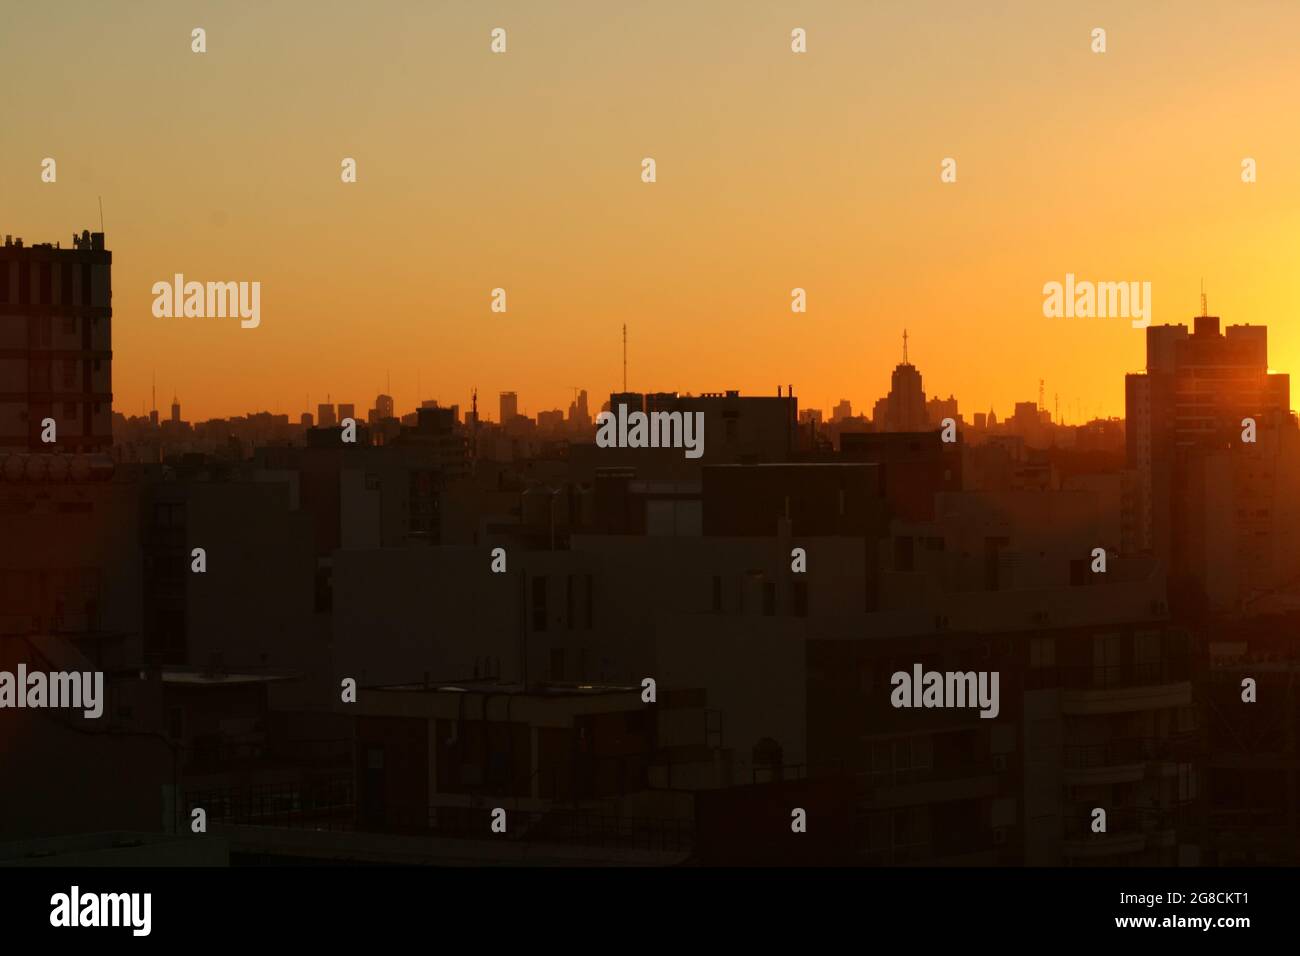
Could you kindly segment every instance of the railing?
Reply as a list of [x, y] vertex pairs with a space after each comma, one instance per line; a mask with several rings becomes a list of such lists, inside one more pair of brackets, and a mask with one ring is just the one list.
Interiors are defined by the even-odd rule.
[[693, 846], [693, 824], [691, 820], [625, 816], [605, 811], [571, 808], [531, 811], [512, 809], [510, 798], [500, 798], [499, 804], [506, 812], [504, 833], [493, 831], [495, 802], [489, 797], [482, 806], [462, 806], [393, 804], [380, 800], [358, 800], [351, 777], [327, 780], [315, 784], [301, 783], [268, 785], [185, 792], [178, 827], [188, 830], [193, 809], [203, 808], [209, 824], [434, 836], [464, 839], [485, 839], [685, 853]]
[[907, 785], [931, 782], [942, 782], [970, 778], [986, 777], [999, 772], [992, 758], [973, 758], [960, 763], [905, 767], [881, 768], [864, 771], [867, 781], [874, 787]]
[[320, 830], [354, 830], [355, 808], [355, 792], [352, 778], [348, 776], [313, 782], [253, 785], [247, 787], [186, 791], [178, 806], [182, 811], [178, 824], [182, 831], [189, 830], [194, 809], [204, 809], [208, 823], [267, 826]]
[[1167, 662], [1163, 661], [1114, 665], [1084, 665], [1032, 668], [1026, 672], [1026, 689], [1101, 690], [1182, 682], [1190, 679], [1190, 667], [1185, 661]]
[[1064, 765], [1066, 769], [1082, 770], [1139, 763], [1158, 760], [1172, 759], [1187, 752], [1196, 739], [1196, 733], [1180, 733], [1164, 737], [1144, 737], [1122, 738], [1092, 745], [1067, 745], [1064, 749]]
[[1076, 808], [1064, 827], [1066, 838], [1072, 840], [1086, 840], [1092, 838], [1146, 835], [1188, 826], [1192, 821], [1189, 808], [1184, 806], [1152, 808], [1119, 807], [1107, 811], [1105, 833], [1094, 833], [1092, 829], [1092, 814], [1085, 808]]

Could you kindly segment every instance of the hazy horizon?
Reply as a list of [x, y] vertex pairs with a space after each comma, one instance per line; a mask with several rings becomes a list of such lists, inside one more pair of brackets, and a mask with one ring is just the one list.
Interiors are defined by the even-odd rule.
[[[77, 4], [0, 11], [0, 46], [11, 73], [0, 231], [35, 244], [98, 228], [100, 196], [114, 276], [114, 409], [135, 416], [155, 383], [162, 408], [177, 394], [190, 421], [266, 410], [294, 416], [330, 397], [367, 409], [388, 381], [399, 409], [430, 399], [467, 408], [475, 386], [487, 418], [501, 390], [515, 390], [527, 411], [569, 407], [575, 385], [587, 389], [594, 409], [621, 384], [621, 324], [629, 324], [629, 390], [770, 392], [792, 383], [801, 406], [829, 410], [843, 397], [860, 413], [887, 392], [905, 329], [928, 396], [958, 396], [964, 416], [1035, 399], [1044, 379], [1045, 406], [1069, 422], [1124, 414], [1124, 374], [1144, 367], [1144, 333], [1123, 319], [1044, 319], [1041, 287], [1070, 273], [1098, 281], [1151, 281], [1154, 324], [1188, 322], [1199, 310], [1200, 280], [1223, 324], [1267, 324], [1272, 368], [1300, 368], [1299, 290], [1289, 277], [1300, 177], [1286, 162], [1300, 147], [1300, 130], [1283, 121], [1293, 100], [1291, 39], [1300, 29], [1300, 7], [1285, 4], [1097, 3], [1085, 12], [1018, 1], [981, 8], [953, 1], [867, 7], [856, 3], [572, 4], [544, 9], [527, 4]], [[153, 317], [151, 285], [179, 273], [200, 281], [261, 281], [262, 322]], [[508, 30], [508, 53], [490, 53], [490, 29]], [[340, 183], [342, 158], [358, 160], [358, 183]], [[807, 30], [808, 53], [791, 54], [790, 30]], [[790, 313], [792, 288], [807, 290], [807, 314]], [[495, 287], [508, 290], [508, 313], [488, 309]], [[1258, 183], [1241, 182], [1242, 158], [1258, 161]], [[58, 182], [41, 182], [42, 158], [58, 160]], [[190, 30], [207, 30], [207, 53], [191, 53]], [[1092, 28], [1107, 29], [1107, 53], [1090, 51]], [[957, 182], [939, 182], [944, 157], [957, 159]], [[644, 156], [657, 159], [657, 183], [639, 179]]]

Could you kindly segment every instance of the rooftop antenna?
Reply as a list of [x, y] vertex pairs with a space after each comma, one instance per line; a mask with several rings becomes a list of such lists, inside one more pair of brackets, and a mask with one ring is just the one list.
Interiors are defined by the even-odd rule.
[[477, 409], [477, 391], [476, 387], [472, 387], [472, 394], [471, 398], [473, 422], [471, 438], [471, 470], [476, 472], [477, 460], [477, 438], [479, 423], [479, 419]]
[[151, 374], [151, 410], [156, 410], [156, 371]]
[[1040, 378], [1039, 382], [1038, 399], [1038, 409], [1041, 410], [1044, 408], [1044, 380]]
[[1204, 288], [1204, 281], [1202, 277], [1201, 282], [1201, 292], [1200, 296], [1201, 304], [1201, 317], [1208, 317], [1207, 297]]
[[627, 393], [627, 333], [626, 322], [622, 326], [623, 350], [623, 392]]
[[102, 203], [102, 196], [98, 197], [99, 204], [99, 208], [101, 223], [101, 234], [105, 231], [104, 227], [104, 223]]
[[907, 340], [908, 340], [908, 334], [906, 329], [904, 329], [903, 336], [903, 364], [905, 365], [909, 364]]

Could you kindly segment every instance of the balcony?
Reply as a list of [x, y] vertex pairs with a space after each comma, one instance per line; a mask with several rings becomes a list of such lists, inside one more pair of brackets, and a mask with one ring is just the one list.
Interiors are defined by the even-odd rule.
[[1099, 861], [1141, 855], [1143, 859], [1127, 861], [1156, 865], [1165, 863], [1163, 851], [1173, 851], [1176, 847], [1179, 821], [1185, 819], [1185, 810], [1181, 808], [1116, 808], [1108, 813], [1106, 833], [1094, 833], [1091, 829], [1091, 814], [1088, 807], [1075, 807], [1070, 822], [1066, 827], [1062, 849], [1067, 862]]
[[1145, 775], [1147, 762], [1138, 739], [1121, 739], [1099, 744], [1065, 746], [1063, 754], [1063, 774], [1066, 785], [1105, 785], [1140, 781]]
[[1102, 785], [1140, 781], [1146, 774], [1149, 764], [1159, 762], [1171, 762], [1191, 759], [1197, 735], [1192, 731], [1163, 737], [1137, 737], [1121, 738], [1096, 744], [1078, 745], [1066, 745], [1063, 754], [1063, 766], [1065, 782], [1070, 785]]
[[872, 770], [864, 773], [867, 798], [874, 809], [932, 804], [991, 798], [1002, 794], [1004, 783], [992, 758], [964, 761], [961, 765], [927, 766]]
[[1192, 697], [1188, 665], [1181, 661], [1160, 661], [1154, 662], [1107, 665], [1083, 665], [1033, 669], [1028, 673], [1027, 690], [1061, 689], [1061, 713], [1068, 715], [1098, 715], [1190, 706]]

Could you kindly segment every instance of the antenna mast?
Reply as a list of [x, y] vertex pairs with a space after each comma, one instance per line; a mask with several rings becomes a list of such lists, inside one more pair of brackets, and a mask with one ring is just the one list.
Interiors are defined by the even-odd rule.
[[622, 326], [623, 354], [623, 392], [627, 393], [627, 333], [626, 322]]
[[909, 364], [907, 343], [908, 339], [908, 334], [906, 329], [904, 329], [903, 336], [903, 364], [905, 365]]
[[1201, 316], [1204, 317], [1208, 316], [1207, 297], [1204, 288], [1204, 281], [1202, 277], [1201, 284], [1201, 293], [1200, 297], [1201, 301]]

